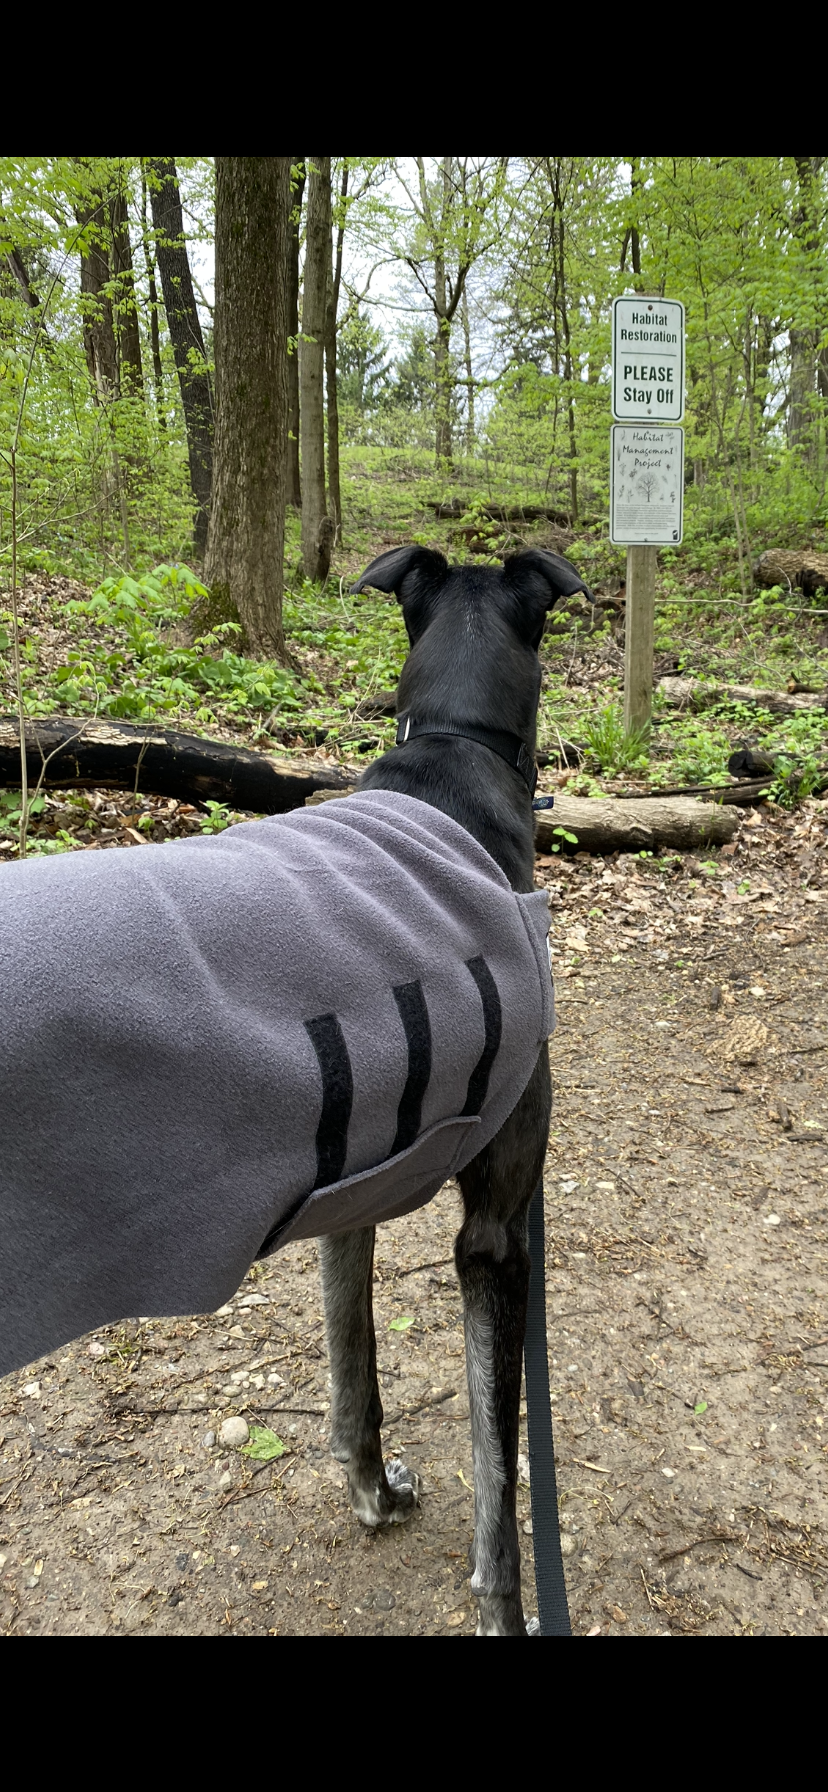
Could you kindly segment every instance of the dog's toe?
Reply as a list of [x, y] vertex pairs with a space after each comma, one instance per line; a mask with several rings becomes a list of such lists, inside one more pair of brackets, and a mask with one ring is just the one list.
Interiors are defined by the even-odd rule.
[[361, 1523], [372, 1529], [405, 1522], [411, 1515], [419, 1503], [421, 1480], [416, 1471], [405, 1466], [396, 1458], [390, 1458], [384, 1466], [384, 1480], [357, 1481], [349, 1474], [352, 1510]]
[[392, 1508], [385, 1522], [397, 1523], [405, 1521], [419, 1503], [421, 1487], [421, 1478], [414, 1470], [407, 1467], [396, 1458], [390, 1458], [385, 1465], [387, 1479], [392, 1501]]

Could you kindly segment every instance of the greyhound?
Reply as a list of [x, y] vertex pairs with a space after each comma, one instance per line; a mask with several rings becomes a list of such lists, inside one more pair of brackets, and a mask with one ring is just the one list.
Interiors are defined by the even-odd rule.
[[413, 546], [380, 557], [357, 582], [398, 594], [412, 647], [398, 686], [398, 745], [369, 768], [351, 800], [257, 822], [155, 853], [75, 854], [8, 867], [0, 881], [0, 1084], [5, 1092], [0, 1249], [0, 1374], [126, 1314], [209, 1313], [231, 1296], [252, 1260], [299, 1236], [322, 1236], [322, 1277], [332, 1364], [332, 1451], [346, 1465], [355, 1515], [370, 1527], [405, 1520], [420, 1496], [417, 1476], [398, 1463], [383, 1467], [371, 1291], [375, 1223], [424, 1204], [457, 1165], [466, 1213], [455, 1253], [464, 1302], [476, 1501], [473, 1577], [482, 1634], [523, 1634], [515, 1505], [520, 1376], [528, 1294], [527, 1209], [542, 1169], [551, 1103], [546, 1040], [553, 1018], [543, 897], [533, 891], [532, 793], [541, 632], [555, 597], [586, 588], [566, 561], [540, 551], [520, 554], [500, 568], [449, 567], [441, 554]]
[[[411, 545], [385, 553], [368, 566], [351, 591], [372, 587], [399, 599], [410, 645], [397, 691], [398, 743], [364, 772], [359, 789], [401, 792], [446, 813], [480, 842], [519, 893], [532, 891], [534, 754], [541, 676], [538, 651], [547, 612], [559, 597], [590, 591], [566, 559], [542, 550], [524, 551], [502, 566], [449, 566], [442, 553]], [[528, 1207], [543, 1170], [551, 1106], [551, 1083], [547, 1050], [541, 1049], [529, 1084], [495, 1137], [459, 1174], [465, 1217], [456, 1241], [455, 1260], [462, 1291], [474, 1468], [475, 1521], [471, 1585], [479, 1605], [478, 1635], [527, 1635], [521, 1600], [516, 1494], [521, 1368], [529, 1286]], [[320, 1239], [321, 1270], [332, 1379], [331, 1449], [346, 1470], [354, 1513], [371, 1527], [406, 1521], [419, 1501], [420, 1477], [397, 1461], [383, 1464], [372, 1301], [373, 1227]]]

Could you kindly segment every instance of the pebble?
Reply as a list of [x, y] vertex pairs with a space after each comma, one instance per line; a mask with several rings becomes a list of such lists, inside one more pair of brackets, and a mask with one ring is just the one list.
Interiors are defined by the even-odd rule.
[[670, 1467], [664, 1467], [661, 1472], [664, 1477], [668, 1479], [675, 1478], [675, 1470]]
[[218, 1484], [219, 1492], [228, 1492], [232, 1487], [233, 1483], [233, 1479], [229, 1470], [224, 1472], [220, 1478]]
[[568, 1557], [574, 1555], [577, 1551], [577, 1541], [575, 1537], [568, 1534], [561, 1535], [561, 1553], [563, 1557]]
[[518, 1455], [517, 1464], [518, 1480], [523, 1483], [528, 1485], [530, 1481], [530, 1466], [528, 1456], [522, 1453]]
[[206, 1431], [202, 1440], [202, 1447], [206, 1449], [212, 1449], [216, 1442], [216, 1433], [212, 1430]]
[[762, 1223], [768, 1226], [774, 1227], [781, 1224], [781, 1219], [779, 1215], [775, 1213], [771, 1213], [764, 1216]]
[[238, 1448], [248, 1441], [249, 1429], [247, 1422], [241, 1416], [235, 1416], [225, 1420], [221, 1425], [218, 1436], [220, 1445], [229, 1448]]

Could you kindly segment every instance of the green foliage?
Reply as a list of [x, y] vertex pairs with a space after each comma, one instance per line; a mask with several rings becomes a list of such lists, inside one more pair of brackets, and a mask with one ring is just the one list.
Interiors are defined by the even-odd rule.
[[826, 784], [826, 772], [824, 764], [821, 768], [813, 756], [794, 764], [785, 755], [780, 755], [776, 762], [774, 779], [769, 785], [770, 796], [782, 807], [793, 808]]
[[71, 652], [47, 683], [56, 705], [72, 713], [101, 713], [147, 721], [159, 717], [189, 719], [201, 726], [214, 724], [219, 707], [226, 717], [248, 721], [266, 712], [288, 718], [306, 710], [310, 683], [275, 663], [248, 659], [226, 644], [240, 633], [238, 624], [226, 623], [197, 637], [191, 648], [175, 640], [193, 609], [208, 597], [204, 587], [188, 567], [164, 564], [138, 579], [130, 575], [106, 579], [89, 600], [71, 600], [65, 607], [84, 643], [84, 651]]
[[673, 722], [670, 729], [670, 738], [672, 749], [672, 772], [677, 783], [696, 784], [710, 784], [727, 781], [727, 757], [732, 750], [732, 743], [725, 729], [719, 725], [691, 716], [684, 720]]
[[267, 1462], [278, 1459], [286, 1453], [287, 1447], [277, 1434], [267, 1427], [258, 1425], [251, 1425], [249, 1441], [241, 1449], [241, 1454], [254, 1461]]
[[228, 806], [214, 800], [208, 799], [203, 806], [206, 812], [200, 819], [201, 832], [207, 835], [217, 834], [225, 830], [231, 823], [233, 813]]
[[590, 758], [602, 771], [609, 772], [646, 766], [648, 759], [649, 728], [625, 730], [621, 711], [616, 706], [608, 706], [583, 720], [581, 731]]
[[561, 826], [556, 826], [552, 831], [553, 835], [559, 837], [553, 841], [551, 848], [551, 853], [559, 853], [562, 848], [562, 841], [575, 846], [578, 844], [578, 837]]

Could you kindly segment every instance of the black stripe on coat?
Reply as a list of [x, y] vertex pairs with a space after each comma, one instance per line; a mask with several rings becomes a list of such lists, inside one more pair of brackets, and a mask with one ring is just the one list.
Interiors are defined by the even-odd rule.
[[467, 967], [476, 983], [483, 1007], [484, 1029], [484, 1049], [470, 1077], [465, 1105], [461, 1111], [461, 1116], [470, 1116], [479, 1114], [486, 1097], [492, 1067], [500, 1047], [502, 1032], [502, 1010], [496, 982], [485, 959], [481, 955], [467, 961]]
[[432, 1065], [432, 1040], [428, 1011], [420, 980], [394, 987], [393, 992], [406, 1036], [408, 1051], [408, 1074], [398, 1110], [396, 1135], [391, 1150], [392, 1156], [408, 1148], [417, 1137], [421, 1126], [422, 1103], [430, 1080]]
[[353, 1073], [347, 1047], [339, 1020], [335, 1013], [327, 1013], [304, 1023], [316, 1053], [321, 1072], [323, 1093], [322, 1109], [316, 1136], [317, 1172], [313, 1188], [317, 1189], [339, 1181], [342, 1177], [347, 1153], [349, 1125], [353, 1102]]

